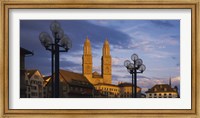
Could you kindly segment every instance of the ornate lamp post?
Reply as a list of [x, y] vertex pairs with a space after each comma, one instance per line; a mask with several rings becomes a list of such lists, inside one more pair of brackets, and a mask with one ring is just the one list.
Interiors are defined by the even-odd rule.
[[[131, 57], [131, 59], [133, 62], [132, 64], [129, 60], [125, 60], [124, 62], [124, 66], [128, 69], [126, 70], [132, 75], [132, 98], [134, 97], [137, 98], [137, 73], [142, 73], [144, 72], [146, 68], [145, 65], [144, 65], [142, 60], [140, 59], [139, 58], [137, 54], [133, 54]], [[134, 73], [134, 77], [135, 81], [134, 80], [135, 87], [133, 87], [134, 85], [133, 84], [133, 75]], [[133, 92], [134, 90], [134, 92], [135, 93], [133, 97]], [[133, 90], [133, 89], [134, 88], [136, 89]]]
[[[41, 32], [39, 36], [40, 41], [42, 45], [46, 48], [46, 50], [50, 51], [52, 55], [52, 76], [52, 97], [58, 98], [59, 96], [59, 52], [67, 52], [72, 46], [72, 44], [70, 38], [66, 35], [64, 33], [60, 26], [59, 22], [55, 21], [50, 25], [50, 27], [54, 39], [54, 43], [53, 41], [49, 34], [45, 32]], [[55, 76], [54, 75], [54, 70], [55, 72]], [[54, 76], [55, 78], [55, 80], [54, 80]], [[56, 82], [54, 84], [54, 81]], [[55, 92], [54, 90], [55, 88]]]

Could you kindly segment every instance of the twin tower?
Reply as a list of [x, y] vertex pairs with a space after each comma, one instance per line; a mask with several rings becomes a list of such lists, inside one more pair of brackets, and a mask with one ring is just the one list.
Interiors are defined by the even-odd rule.
[[102, 50], [101, 67], [101, 76], [99, 73], [95, 72], [93, 72], [93, 67], [92, 54], [90, 41], [87, 36], [85, 41], [83, 49], [82, 64], [82, 72], [83, 74], [93, 85], [101, 83], [107, 84], [111, 84], [112, 82], [112, 59], [110, 53], [110, 48], [108, 40], [105, 40]]

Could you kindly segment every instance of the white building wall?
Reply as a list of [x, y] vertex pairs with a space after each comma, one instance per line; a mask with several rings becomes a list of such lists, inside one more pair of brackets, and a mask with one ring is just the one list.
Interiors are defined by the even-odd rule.
[[178, 96], [176, 92], [167, 92], [165, 93], [148, 93], [146, 94], [146, 98], [177, 98]]

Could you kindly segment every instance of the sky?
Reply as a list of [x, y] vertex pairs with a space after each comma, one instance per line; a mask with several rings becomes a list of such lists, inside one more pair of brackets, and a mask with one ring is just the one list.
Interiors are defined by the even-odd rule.
[[[141, 74], [137, 74], [137, 82], [139, 87], [141, 87], [143, 92], [154, 86], [156, 84], [169, 84], [169, 77], [172, 81], [172, 86], [178, 86], [180, 89], [180, 21], [178, 20], [58, 20], [65, 34], [69, 36], [72, 42], [72, 48], [67, 52], [60, 52], [60, 69], [69, 70], [75, 72], [82, 73], [82, 65], [83, 45], [87, 36], [90, 40], [92, 48], [93, 64], [93, 71], [101, 72], [101, 63], [102, 49], [105, 39], [108, 39], [110, 45], [112, 60], [112, 80], [113, 84], [117, 84], [119, 82], [131, 82], [131, 75], [127, 71], [127, 70], [124, 66], [124, 60], [131, 60], [131, 55], [135, 53], [143, 60], [143, 64], [146, 66], [146, 70]], [[26, 57], [26, 69], [37, 69], [44, 75], [51, 75], [51, 52], [47, 51], [41, 44], [39, 38], [40, 32], [46, 32], [53, 36], [50, 29], [50, 25], [52, 22], [52, 20], [20, 20], [20, 46], [26, 49], [34, 52], [34, 55], [30, 57]]]

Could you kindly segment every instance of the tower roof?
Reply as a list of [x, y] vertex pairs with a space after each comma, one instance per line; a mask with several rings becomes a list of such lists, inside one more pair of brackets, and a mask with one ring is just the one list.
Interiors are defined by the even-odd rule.
[[109, 44], [107, 37], [104, 43], [104, 45], [109, 45]]
[[88, 43], [90, 44], [90, 41], [87, 35], [85, 42], [85, 44], [89, 44]]
[[109, 43], [107, 37], [106, 39], [103, 46], [102, 51], [102, 55], [105, 56], [109, 56], [110, 54], [110, 48]]
[[91, 53], [91, 48], [90, 41], [87, 35], [84, 45], [83, 50], [84, 55], [92, 54]]

